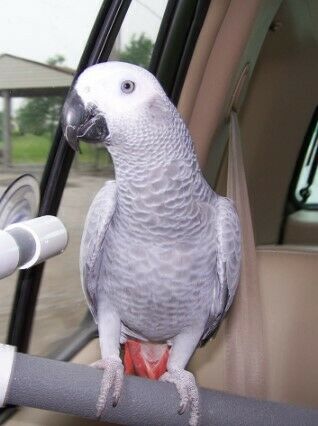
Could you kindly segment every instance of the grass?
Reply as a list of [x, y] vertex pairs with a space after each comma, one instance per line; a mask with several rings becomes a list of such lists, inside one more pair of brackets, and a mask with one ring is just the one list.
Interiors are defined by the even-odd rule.
[[106, 150], [106, 149], [102, 147], [98, 148], [96, 146], [83, 143], [81, 143], [80, 146], [81, 152], [78, 156], [79, 163], [90, 163], [95, 164], [96, 160], [96, 156], [98, 156], [98, 167], [101, 168], [104, 166], [109, 165], [111, 162], [109, 155]]
[[22, 163], [41, 164], [45, 163], [47, 157], [50, 149], [51, 143], [50, 138], [46, 135], [42, 135], [40, 136], [28, 134], [21, 136], [13, 136], [12, 141], [12, 163]]
[[[44, 164], [48, 156], [51, 145], [51, 137], [47, 134], [41, 135], [39, 136], [31, 134], [21, 135], [13, 135], [12, 140], [12, 164]], [[95, 165], [96, 161], [96, 156], [98, 156], [98, 167], [101, 168], [107, 165], [110, 161], [108, 156], [103, 149], [99, 149], [94, 146], [81, 143], [81, 147], [82, 155], [78, 155], [78, 163], [87, 165], [90, 164]], [[2, 141], [0, 141], [0, 148], [2, 148]], [[98, 149], [98, 154], [95, 150]]]

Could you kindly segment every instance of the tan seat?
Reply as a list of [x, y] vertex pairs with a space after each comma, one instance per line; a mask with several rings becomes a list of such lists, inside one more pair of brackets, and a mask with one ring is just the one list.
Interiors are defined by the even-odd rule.
[[[257, 249], [259, 274], [266, 339], [266, 357], [268, 369], [267, 387], [267, 399], [299, 405], [318, 407], [318, 371], [317, 367], [318, 351], [318, 248], [293, 246], [264, 246]], [[194, 372], [201, 386], [231, 391], [225, 388], [224, 377], [224, 327], [221, 327], [217, 338], [195, 353], [190, 365], [190, 369]]]

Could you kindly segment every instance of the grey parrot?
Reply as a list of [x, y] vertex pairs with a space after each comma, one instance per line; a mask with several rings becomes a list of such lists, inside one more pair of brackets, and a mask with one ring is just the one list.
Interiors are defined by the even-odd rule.
[[232, 201], [215, 193], [205, 180], [200, 169], [190, 134], [183, 120], [154, 76], [144, 69], [127, 63], [107, 62], [87, 68], [79, 77], [65, 102], [62, 114], [62, 125], [65, 139], [76, 150], [80, 139], [89, 143], [102, 143], [111, 155], [115, 170], [115, 180], [106, 182], [93, 201], [87, 216], [83, 234], [80, 255], [80, 265], [83, 289], [91, 312], [98, 325], [102, 358], [95, 366], [104, 370], [100, 394], [97, 404], [98, 415], [102, 414], [108, 393], [112, 391], [113, 405], [117, 404], [122, 387], [124, 368], [120, 355], [120, 344], [126, 344], [125, 371], [174, 383], [180, 397], [179, 414], [190, 408], [190, 425], [198, 425], [200, 413], [198, 389], [193, 375], [185, 367], [196, 348], [204, 343], [214, 334], [233, 301], [239, 279], [241, 255], [241, 236], [239, 219]]

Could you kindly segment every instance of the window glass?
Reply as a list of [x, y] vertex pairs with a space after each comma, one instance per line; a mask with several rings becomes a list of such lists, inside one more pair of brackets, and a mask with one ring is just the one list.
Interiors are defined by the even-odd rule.
[[[0, 187], [0, 196], [8, 185], [21, 174], [30, 173], [40, 182], [42, 172], [51, 145], [63, 99], [72, 81], [74, 73], [102, 2], [102, 0], [31, 0], [27, 1], [15, 0], [1, 0], [0, 5], [1, 20], [0, 31]], [[35, 352], [44, 352], [47, 345], [46, 333], [50, 332], [48, 328], [54, 316], [58, 322], [59, 309], [67, 303], [67, 274], [63, 274], [64, 280], [57, 282], [50, 265], [47, 271], [46, 291], [42, 293], [38, 311], [44, 320], [41, 337], [34, 346]], [[17, 274], [0, 281], [0, 342], [5, 341]], [[56, 270], [61, 267], [63, 261], [61, 257], [52, 263]], [[64, 326], [68, 328], [67, 318]], [[60, 289], [54, 287], [60, 285]], [[69, 306], [71, 313], [73, 308]]]
[[[311, 128], [309, 137], [309, 141], [307, 150], [304, 159], [295, 190], [295, 196], [297, 201], [302, 204], [306, 206], [314, 205], [318, 205], [318, 176], [317, 172], [318, 154], [318, 118], [314, 119], [314, 125], [309, 127]], [[317, 117], [317, 114], [314, 115]]]
[[[95, 195], [107, 179], [113, 178], [113, 168], [111, 160], [104, 148], [90, 144], [81, 143], [82, 154], [77, 154], [72, 167], [63, 196], [59, 212], [59, 216], [63, 221], [69, 233], [69, 243], [65, 252], [61, 255], [48, 261], [46, 265], [37, 306], [30, 351], [36, 354], [45, 354], [54, 350], [56, 346], [61, 344], [61, 340], [76, 330], [87, 311], [87, 306], [81, 288], [79, 272], [79, 249], [85, 218], [89, 207]], [[167, 2], [167, 0], [160, 0], [156, 2], [148, 0], [132, 1], [113, 49], [111, 56], [111, 60], [123, 60], [147, 67], [149, 63], [150, 58]]]

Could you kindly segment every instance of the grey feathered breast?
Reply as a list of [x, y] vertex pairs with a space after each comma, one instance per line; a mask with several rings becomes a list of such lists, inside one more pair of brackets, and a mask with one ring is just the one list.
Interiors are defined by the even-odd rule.
[[114, 182], [106, 183], [94, 199], [86, 220], [81, 247], [81, 266], [83, 287], [92, 313], [96, 320], [96, 294], [102, 290], [118, 310], [127, 334], [143, 339], [156, 340], [166, 340], [194, 321], [206, 319], [206, 327], [201, 340], [206, 341], [213, 333], [231, 304], [238, 284], [240, 265], [240, 226], [233, 202], [217, 195], [208, 186], [194, 162], [186, 164], [182, 161], [176, 161], [165, 165], [150, 168], [146, 186], [138, 181], [138, 169], [133, 182], [127, 181], [127, 187], [119, 195]]

